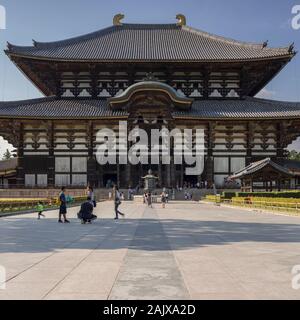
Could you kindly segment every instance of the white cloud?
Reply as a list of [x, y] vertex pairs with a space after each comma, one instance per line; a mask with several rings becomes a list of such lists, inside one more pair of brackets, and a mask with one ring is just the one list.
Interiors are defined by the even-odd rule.
[[261, 90], [256, 96], [257, 98], [270, 99], [271, 99], [275, 96], [276, 92], [274, 91], [269, 90], [265, 88]]
[[294, 141], [294, 143], [289, 146], [288, 149], [291, 150], [297, 150], [295, 151], [300, 152], [300, 138], [297, 139], [299, 140]]
[[5, 140], [1, 137], [0, 138], [0, 160], [1, 160], [3, 155], [8, 148], [10, 151], [14, 150], [14, 147], [11, 145]]

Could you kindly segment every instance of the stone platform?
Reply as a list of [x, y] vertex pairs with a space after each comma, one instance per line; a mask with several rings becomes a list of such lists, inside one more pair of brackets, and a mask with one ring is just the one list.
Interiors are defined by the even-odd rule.
[[194, 299], [300, 299], [300, 291], [292, 288], [292, 268], [296, 265], [300, 265], [300, 218], [254, 213], [240, 209], [222, 208], [211, 205], [192, 202], [172, 202], [163, 210], [160, 204], [154, 204], [153, 209], [147, 208], [144, 204], [124, 202], [120, 209], [126, 213], [126, 219], [113, 220], [113, 202], [98, 203], [96, 211], [99, 218], [93, 225], [83, 225], [75, 218], [78, 208], [69, 209], [70, 224], [57, 224], [57, 211], [46, 212], [46, 219], [38, 221], [36, 213], [0, 219], [0, 264], [6, 268], [7, 276], [6, 290], [0, 290], [0, 299]]

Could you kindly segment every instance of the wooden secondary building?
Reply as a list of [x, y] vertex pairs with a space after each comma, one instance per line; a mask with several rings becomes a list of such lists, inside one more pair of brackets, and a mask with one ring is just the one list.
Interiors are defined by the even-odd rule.
[[0, 161], [0, 189], [5, 188], [16, 185], [16, 177], [17, 173], [18, 159], [16, 158], [10, 158], [12, 159], [4, 160]]
[[273, 191], [280, 191], [283, 189], [291, 189], [292, 185], [292, 180], [296, 178], [296, 174], [287, 168], [274, 162], [269, 158], [268, 158], [255, 162], [237, 172], [233, 175], [229, 177], [229, 180], [241, 180], [241, 188], [243, 192], [251, 192], [255, 191], [254, 189], [260, 190]]
[[[151, 167], [154, 174], [159, 177], [159, 185], [169, 187], [181, 186], [186, 182], [193, 184], [203, 181], [222, 187], [225, 178], [253, 162], [270, 157], [280, 164], [286, 157], [285, 148], [300, 135], [300, 104], [254, 98], [285, 66], [295, 55], [293, 45], [282, 48], [270, 48], [267, 43], [254, 44], [236, 41], [204, 32], [187, 26], [185, 16], [177, 15], [178, 22], [173, 24], [123, 24], [123, 15], [116, 15], [113, 26], [85, 35], [66, 40], [48, 43], [34, 41], [32, 46], [25, 47], [9, 44], [6, 53], [13, 63], [45, 94], [44, 98], [20, 101], [0, 102], [0, 134], [18, 149], [17, 183], [18, 187], [31, 186], [77, 186], [89, 184], [98, 187], [104, 187], [111, 181], [122, 187], [136, 186]], [[138, 127], [146, 130], [166, 128], [191, 129], [203, 129], [205, 133], [205, 166], [202, 175], [191, 176], [185, 175], [185, 165], [174, 164], [172, 153], [171, 164], [141, 165], [108, 164], [100, 166], [95, 157], [98, 146], [97, 132], [106, 127], [118, 133], [119, 121], [127, 121], [128, 130]]]

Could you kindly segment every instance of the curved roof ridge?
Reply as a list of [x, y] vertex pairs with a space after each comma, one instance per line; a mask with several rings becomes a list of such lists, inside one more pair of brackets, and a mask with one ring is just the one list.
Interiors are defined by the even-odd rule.
[[37, 41], [33, 40], [33, 46], [21, 46], [15, 45], [8, 43], [8, 49], [13, 51], [15, 49], [35, 49], [54, 48], [70, 44], [74, 44], [90, 40], [100, 36], [107, 35], [116, 31], [124, 29], [128, 30], [133, 29], [162, 29], [170, 29], [181, 30], [196, 34], [205, 38], [217, 41], [224, 43], [246, 48], [259, 49], [266, 52], [276, 50], [281, 51], [287, 54], [290, 54], [289, 50], [289, 46], [285, 47], [264, 47], [262, 43], [254, 43], [243, 41], [237, 40], [214, 34], [195, 28], [188, 26], [180, 26], [176, 24], [172, 23], [168, 24], [145, 24], [129, 23], [125, 23], [118, 26], [113, 25], [96, 31], [81, 35], [76, 36], [61, 40], [44, 42]]
[[230, 176], [229, 177], [229, 178], [234, 179], [239, 179], [245, 176], [247, 176], [255, 173], [267, 166], [269, 165], [278, 170], [288, 175], [293, 175], [288, 169], [281, 165], [275, 162], [270, 158], [269, 157], [264, 159], [254, 162]]
[[67, 44], [76, 42], [85, 41], [91, 39], [96, 36], [98, 36], [102, 34], [107, 34], [111, 31], [115, 31], [113, 30], [121, 26], [110, 26], [96, 31], [95, 31], [80, 35], [61, 40], [46, 42], [35, 41], [35, 47], [38, 48], [44, 48], [49, 46], [51, 47], [55, 47], [59, 45], [67, 45]]
[[111, 25], [113, 26], [105, 27], [104, 29], [100, 29], [89, 33], [76, 36], [61, 40], [45, 42], [37, 41], [34, 40], [34, 46], [37, 48], [43, 48], [49, 46], [54, 47], [58, 45], [63, 45], [71, 43], [77, 43], [78, 42], [92, 39], [93, 37], [110, 34], [108, 33], [112, 32], [116, 32], [119, 28], [126, 27], [132, 28], [133, 27], [137, 29], [148, 28], [148, 29], [152, 27], [154, 29], [158, 27], [163, 28], [169, 27], [171, 30], [172, 26], [174, 28], [181, 28], [175, 24], [136, 24], [124, 23], [123, 25], [117, 26]]
[[298, 106], [300, 103], [300, 102], [296, 101], [290, 101], [280, 100], [268, 99], [256, 97], [253, 97], [247, 96], [245, 99], [249, 101], [260, 102], [260, 103], [273, 104], [275, 103], [286, 104]]
[[19, 105], [33, 103], [47, 102], [57, 100], [59, 100], [60, 99], [56, 96], [50, 96], [46, 97], [42, 97], [38, 98], [26, 99], [10, 101], [0, 101], [0, 106], [3, 106], [19, 104]]
[[190, 32], [194, 32], [208, 38], [215, 40], [222, 41], [226, 43], [253, 48], [265, 50], [271, 49], [272, 50], [276, 49], [279, 50], [288, 50], [290, 46], [278, 47], [263, 47], [263, 42], [261, 43], [250, 42], [238, 40], [224, 36], [221, 36], [211, 33], [192, 27], [188, 26], [182, 26], [182, 29], [186, 30]]

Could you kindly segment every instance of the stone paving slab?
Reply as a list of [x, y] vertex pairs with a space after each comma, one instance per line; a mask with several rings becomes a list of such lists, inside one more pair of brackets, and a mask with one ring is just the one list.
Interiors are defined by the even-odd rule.
[[147, 208], [138, 226], [134, 237], [130, 245], [130, 249], [124, 260], [124, 262], [109, 298], [110, 300], [127, 299], [160, 299], [177, 300], [188, 299], [189, 295], [181, 273], [177, 265], [168, 240], [166, 237], [160, 221], [156, 214], [156, 210]]
[[300, 264], [300, 218], [251, 212], [246, 210], [218, 207], [213, 205], [190, 202], [178, 202], [168, 204], [165, 210], [158, 203], [151, 209], [142, 204], [125, 202], [122, 206], [127, 218], [113, 221], [113, 203], [107, 202], [98, 204], [96, 212], [100, 219], [91, 225], [81, 225], [76, 218], [77, 208], [69, 208], [70, 225], [57, 223], [57, 211], [46, 212], [46, 219], [38, 221], [36, 213], [10, 217], [0, 218], [0, 265], [6, 266], [7, 276], [6, 290], [0, 290], [0, 299], [43, 299], [47, 300], [78, 299], [209, 299], [300, 299], [300, 290], [292, 290], [292, 267]]

